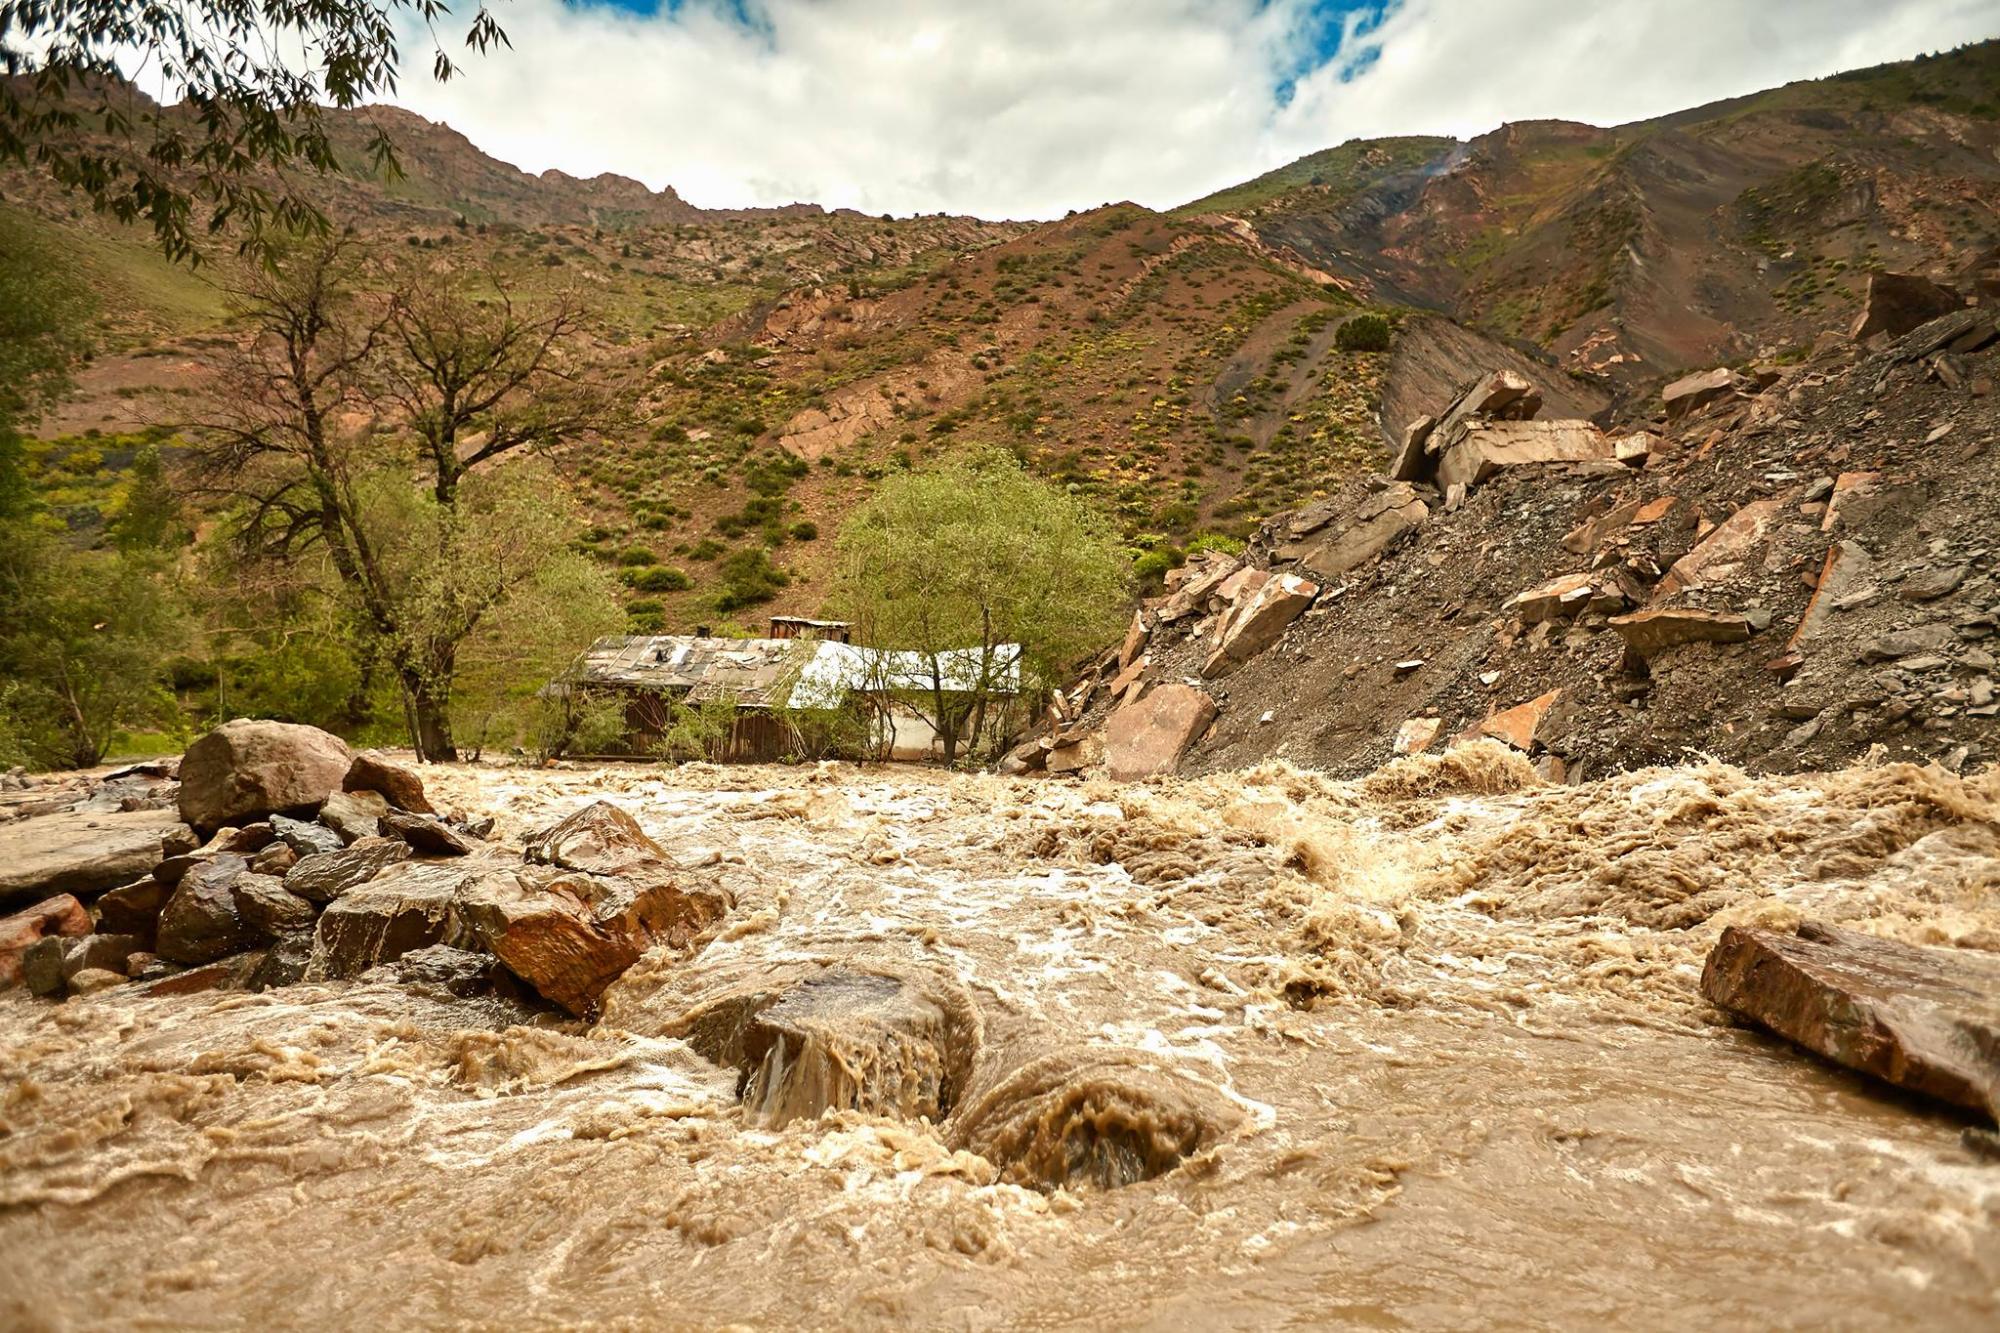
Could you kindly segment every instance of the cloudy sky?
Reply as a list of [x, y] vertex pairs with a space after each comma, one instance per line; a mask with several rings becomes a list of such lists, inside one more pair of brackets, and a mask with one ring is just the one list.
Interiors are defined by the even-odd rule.
[[712, 208], [806, 201], [898, 214], [940, 211], [1041, 219], [1120, 198], [1166, 208], [1352, 137], [1410, 133], [1478, 134], [1504, 121], [1555, 116], [1612, 125], [1782, 83], [2000, 35], [1994, 0], [853, 0], [496, 0], [514, 50], [464, 59], [465, 75], [439, 87], [427, 77], [428, 48], [415, 39], [399, 103], [457, 127], [489, 153], [527, 169], [624, 173]]

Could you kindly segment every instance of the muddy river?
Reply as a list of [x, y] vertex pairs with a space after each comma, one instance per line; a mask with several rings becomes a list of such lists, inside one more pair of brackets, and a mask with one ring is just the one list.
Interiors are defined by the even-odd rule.
[[1696, 988], [1703, 956], [1723, 925], [1822, 919], [1915, 942], [2000, 948], [2000, 782], [1890, 765], [1807, 778], [1753, 779], [1723, 765], [1648, 771], [1579, 787], [1540, 787], [1523, 762], [1483, 748], [1406, 761], [1350, 784], [1279, 766], [1129, 789], [857, 768], [458, 768], [426, 775], [441, 804], [494, 814], [508, 843], [599, 797], [627, 808], [687, 870], [733, 889], [735, 912], [692, 957], [649, 956], [613, 986], [597, 1024], [385, 982], [143, 999], [113, 991], [59, 1005], [0, 995], [0, 1323], [8, 1327], [1139, 1327], [1990, 1328], [2000, 1325], [2000, 1164], [1967, 1146], [1968, 1125], [1721, 1021]]

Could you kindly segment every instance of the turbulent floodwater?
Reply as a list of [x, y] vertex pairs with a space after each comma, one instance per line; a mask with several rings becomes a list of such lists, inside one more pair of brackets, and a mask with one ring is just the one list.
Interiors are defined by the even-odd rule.
[[615, 986], [595, 1027], [382, 983], [142, 1000], [112, 992], [57, 1007], [1, 996], [0, 1324], [780, 1327], [1757, 1326], [1991, 1328], [2000, 1317], [2000, 1167], [1961, 1141], [1965, 1124], [1722, 1022], [1696, 990], [1702, 956], [1724, 924], [1830, 920], [1912, 941], [2000, 948], [2000, 783], [1899, 766], [1758, 781], [1723, 766], [1654, 770], [1577, 788], [1539, 788], [1524, 763], [1483, 747], [1338, 784], [1282, 766], [1147, 788], [1019, 782], [899, 769], [462, 769], [426, 776], [448, 804], [495, 813], [509, 842], [602, 795], [628, 808], [682, 863], [737, 893], [727, 928], [690, 958], [649, 957]]

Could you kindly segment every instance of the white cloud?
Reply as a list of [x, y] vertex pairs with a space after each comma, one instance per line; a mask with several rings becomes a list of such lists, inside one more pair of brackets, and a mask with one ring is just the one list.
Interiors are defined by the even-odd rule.
[[625, 173], [713, 208], [804, 200], [877, 212], [957, 211], [996, 217], [1046, 217], [1120, 198], [1166, 208], [1350, 137], [1403, 133], [1477, 134], [1507, 120], [1556, 117], [1611, 124], [1996, 34], [1990, 0], [1442, 0], [1402, 0], [1374, 30], [1300, 78], [1288, 102], [1277, 95], [1281, 77], [1313, 61], [1310, 0], [1016, 0], [980, 4], [917, 0], [744, 0], [756, 24], [745, 27], [727, 0], [695, 0], [651, 18], [545, 0], [511, 0], [496, 7], [515, 49], [464, 60], [465, 74], [441, 87], [413, 66], [398, 102], [461, 130], [489, 153], [527, 169]]

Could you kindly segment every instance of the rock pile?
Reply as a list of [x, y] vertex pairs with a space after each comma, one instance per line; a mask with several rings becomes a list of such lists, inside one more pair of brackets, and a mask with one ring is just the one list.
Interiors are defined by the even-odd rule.
[[[1866, 346], [1832, 336], [1779, 362], [1680, 375], [1650, 400], [1626, 405], [1621, 429], [1538, 421], [1542, 391], [1517, 369], [1487, 372], [1390, 437], [1389, 470], [1268, 521], [1242, 556], [1193, 559], [1137, 617], [1125, 641], [1054, 701], [1045, 731], [1003, 762], [1005, 771], [1097, 772], [1110, 765], [1108, 721], [1168, 682], [1202, 690], [1217, 710], [1163, 771], [1249, 765], [1270, 754], [1353, 773], [1455, 737], [1490, 736], [1525, 750], [1548, 776], [1681, 760], [1693, 750], [1753, 766], [1785, 769], [1843, 763], [1879, 744], [1956, 769], [1992, 754], [1991, 721], [2000, 711], [1991, 639], [2000, 629], [2000, 556], [1991, 525], [1990, 462], [2000, 431], [2000, 302], [1961, 303], [1915, 325], [1889, 308], [1913, 289], [1880, 281]], [[1314, 588], [1267, 624], [1249, 612], [1287, 577]]]
[[[149, 826], [150, 844], [138, 875], [108, 889], [101, 881], [106, 848], [71, 839], [69, 868], [50, 867], [40, 886], [69, 886], [0, 922], [0, 987], [24, 984], [37, 995], [83, 994], [131, 983], [164, 994], [232, 986], [251, 989], [353, 978], [422, 954], [413, 974], [449, 973], [457, 988], [512, 979], [574, 1014], [591, 1013], [604, 988], [652, 946], [687, 947], [729, 910], [727, 892], [689, 879], [626, 813], [602, 802], [577, 812], [512, 856], [484, 840], [492, 824], [439, 815], [416, 773], [372, 754], [353, 754], [341, 740], [311, 727], [237, 720], [201, 738], [183, 756], [177, 806], [185, 821]], [[96, 831], [123, 850], [127, 834], [116, 828]], [[60, 815], [7, 826], [29, 833]]]

